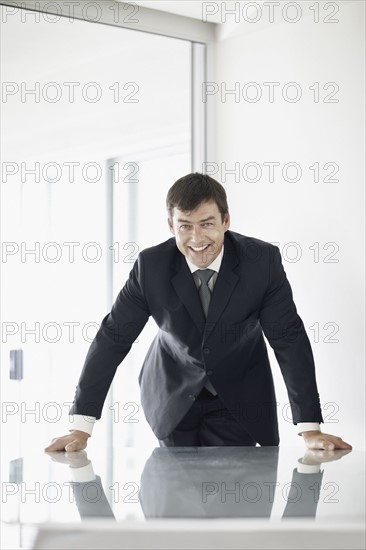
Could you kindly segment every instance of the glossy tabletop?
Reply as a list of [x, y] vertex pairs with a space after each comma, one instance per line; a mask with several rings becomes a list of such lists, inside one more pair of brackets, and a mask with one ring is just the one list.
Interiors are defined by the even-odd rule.
[[3, 522], [22, 526], [30, 535], [23, 540], [23, 547], [50, 548], [162, 548], [364, 548], [365, 487], [364, 470], [365, 454], [360, 451], [306, 451], [301, 447], [182, 447], [178, 448], [156, 448], [147, 452], [134, 448], [122, 448], [115, 451], [111, 464], [94, 457], [91, 452], [65, 453], [30, 452], [9, 462], [7, 479], [3, 479]]

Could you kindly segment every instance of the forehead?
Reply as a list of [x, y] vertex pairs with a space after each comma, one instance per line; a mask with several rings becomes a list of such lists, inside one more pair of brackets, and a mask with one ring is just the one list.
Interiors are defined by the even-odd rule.
[[182, 211], [178, 208], [174, 206], [173, 213], [173, 219], [182, 219], [192, 221], [192, 222], [201, 220], [213, 216], [221, 216], [217, 204], [213, 201], [209, 202], [203, 202], [197, 207], [191, 211]]

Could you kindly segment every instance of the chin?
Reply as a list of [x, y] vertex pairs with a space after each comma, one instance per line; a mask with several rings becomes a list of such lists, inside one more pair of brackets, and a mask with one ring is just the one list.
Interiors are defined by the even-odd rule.
[[207, 260], [196, 258], [193, 257], [189, 255], [188, 257], [191, 262], [198, 267], [199, 267], [203, 268], [208, 266], [211, 262], [212, 261], [211, 259]]

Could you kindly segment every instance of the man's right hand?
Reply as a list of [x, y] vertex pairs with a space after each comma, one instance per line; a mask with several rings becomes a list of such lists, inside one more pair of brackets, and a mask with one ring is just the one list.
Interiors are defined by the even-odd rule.
[[52, 439], [51, 444], [43, 450], [46, 452], [61, 451], [71, 452], [75, 451], [79, 451], [85, 449], [87, 445], [87, 441], [90, 436], [88, 433], [82, 431], [76, 430], [71, 430], [70, 434], [60, 437]]

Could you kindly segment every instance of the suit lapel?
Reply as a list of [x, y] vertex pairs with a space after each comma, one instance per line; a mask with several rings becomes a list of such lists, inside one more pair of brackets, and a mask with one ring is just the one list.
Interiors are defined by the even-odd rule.
[[238, 263], [238, 257], [232, 242], [225, 233], [224, 252], [222, 262], [214, 288], [208, 312], [204, 334], [204, 339], [207, 339], [221, 316], [238, 282], [239, 277], [233, 270]]
[[172, 284], [177, 294], [187, 310], [193, 321], [202, 334], [205, 324], [205, 319], [197, 289], [195, 284], [194, 279], [185, 259], [184, 255], [178, 252], [179, 256], [177, 258], [174, 268], [176, 270], [176, 274], [171, 279]]

